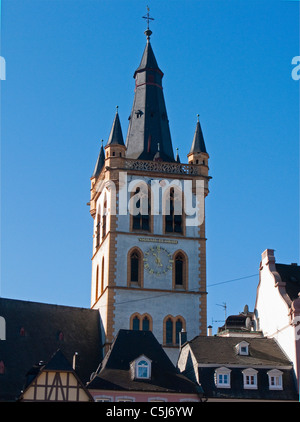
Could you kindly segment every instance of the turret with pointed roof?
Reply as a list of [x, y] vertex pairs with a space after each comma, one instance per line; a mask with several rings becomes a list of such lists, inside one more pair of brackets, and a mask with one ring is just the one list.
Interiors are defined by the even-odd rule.
[[92, 173], [92, 178], [96, 177], [100, 174], [104, 164], [105, 160], [105, 155], [103, 145], [103, 139], [101, 142], [101, 146], [97, 161], [95, 166], [93, 174]]
[[207, 166], [208, 164], [208, 160], [209, 156], [206, 150], [206, 148], [202, 131], [199, 119], [199, 115], [197, 115], [197, 122], [192, 144], [190, 151], [188, 155], [188, 160], [189, 164], [201, 164]]
[[[105, 147], [106, 156], [107, 158], [112, 157], [124, 157], [126, 148], [124, 143], [122, 131], [119, 117], [118, 108], [118, 106], [116, 112], [116, 113], [108, 140], [108, 141]], [[112, 163], [108, 162], [108, 166]]]
[[160, 156], [163, 161], [174, 162], [174, 156], [167, 114], [163, 92], [162, 83], [163, 73], [158, 66], [150, 41], [150, 36], [153, 32], [148, 29], [145, 32], [147, 39], [146, 46], [139, 66], [134, 73], [135, 83], [135, 94], [132, 108], [126, 142], [127, 151], [126, 156], [129, 158], [147, 160], [153, 160], [160, 144]]

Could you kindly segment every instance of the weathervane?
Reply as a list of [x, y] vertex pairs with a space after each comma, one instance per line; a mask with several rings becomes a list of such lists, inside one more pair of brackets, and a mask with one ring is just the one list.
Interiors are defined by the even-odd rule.
[[150, 39], [150, 34], [151, 36], [152, 32], [149, 28], [149, 21], [152, 20], [153, 22], [154, 18], [150, 17], [149, 12], [150, 10], [148, 6], [147, 7], [147, 14], [145, 16], [141, 17], [147, 21], [147, 30], [145, 32], [146, 35], [148, 40]]

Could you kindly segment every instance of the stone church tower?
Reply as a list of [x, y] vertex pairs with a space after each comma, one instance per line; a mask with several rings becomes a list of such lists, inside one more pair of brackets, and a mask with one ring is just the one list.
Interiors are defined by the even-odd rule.
[[[100, 311], [103, 334], [103, 343], [107, 346], [112, 342], [119, 329], [152, 330], [159, 342], [167, 349], [178, 348], [179, 332], [186, 331], [188, 340], [197, 335], [206, 335], [206, 251], [204, 198], [208, 195], [208, 157], [199, 120], [197, 119], [194, 139], [190, 140], [191, 149], [188, 155], [188, 163], [181, 163], [178, 154], [174, 155], [162, 85], [163, 73], [158, 66], [150, 41], [151, 32], [148, 27], [145, 33], [147, 40], [140, 64], [134, 73], [135, 91], [126, 140], [124, 141], [118, 111], [115, 115], [109, 138], [104, 148], [102, 144], [91, 182], [90, 212], [94, 220], [92, 270], [91, 307]], [[186, 212], [189, 198], [195, 213]]]

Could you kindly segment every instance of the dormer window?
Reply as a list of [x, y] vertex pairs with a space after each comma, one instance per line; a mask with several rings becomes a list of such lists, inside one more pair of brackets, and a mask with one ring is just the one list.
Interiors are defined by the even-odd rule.
[[146, 356], [142, 355], [133, 362], [134, 376], [135, 379], [150, 379], [151, 377], [151, 360], [149, 360]]
[[240, 355], [249, 355], [249, 343], [245, 341], [239, 342], [236, 346], [237, 353]]
[[272, 390], [281, 390], [283, 389], [282, 376], [283, 373], [280, 370], [274, 369], [267, 372], [269, 380], [269, 389]]
[[244, 385], [244, 389], [257, 389], [257, 375], [258, 371], [254, 369], [250, 368], [249, 368], [242, 371], [243, 375]]
[[220, 367], [215, 370], [215, 385], [219, 388], [230, 388], [230, 376], [231, 370], [228, 368], [224, 367]]

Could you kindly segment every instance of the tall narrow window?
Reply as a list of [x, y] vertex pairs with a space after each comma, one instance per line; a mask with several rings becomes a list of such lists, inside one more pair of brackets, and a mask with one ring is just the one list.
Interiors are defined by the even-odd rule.
[[150, 327], [150, 322], [148, 317], [146, 315], [143, 319], [142, 324], [142, 330], [149, 331]]
[[99, 267], [97, 264], [96, 273], [96, 277], [95, 292], [95, 299], [97, 302], [97, 300], [99, 296]]
[[104, 274], [105, 276], [104, 271], [104, 256], [102, 259], [101, 277], [101, 294], [103, 293], [104, 289]]
[[102, 238], [103, 240], [106, 235], [106, 231], [107, 229], [106, 225], [107, 219], [106, 215], [107, 211], [107, 203], [106, 198], [104, 202], [104, 203], [102, 219]]
[[140, 326], [140, 320], [138, 316], [135, 316], [132, 321], [132, 329], [138, 331]]
[[140, 257], [137, 251], [135, 251], [131, 253], [130, 260], [131, 267], [130, 280], [131, 282], [135, 282], [138, 283], [139, 281], [139, 273], [140, 261]]
[[143, 253], [139, 248], [135, 247], [128, 251], [127, 258], [127, 286], [130, 287], [143, 287]]
[[[170, 188], [170, 197], [168, 198], [169, 202], [169, 208], [166, 204], [165, 226], [165, 232], [170, 233], [182, 233], [182, 215], [181, 213], [182, 209], [181, 205], [182, 197], [180, 198], [176, 198], [174, 188]], [[178, 202], [178, 204], [175, 203], [176, 199]], [[179, 207], [179, 202], [180, 204], [180, 210], [178, 209]]]
[[101, 215], [97, 214], [96, 227], [96, 249], [100, 244], [100, 216]]
[[[137, 210], [139, 210], [137, 214], [132, 216], [132, 228], [135, 230], [142, 230], [149, 231], [150, 229], [150, 202], [148, 196], [148, 189], [147, 191], [147, 195], [143, 194], [140, 188], [138, 187], [135, 192], [135, 196], [136, 194], [138, 199], [137, 199], [135, 203], [135, 206]], [[146, 203], [147, 208], [146, 212], [143, 212], [143, 210], [142, 201], [146, 201], [147, 199], [148, 207]], [[142, 211], [141, 213], [141, 209], [142, 207]]]
[[168, 318], [166, 322], [166, 344], [172, 344], [173, 342], [173, 322], [171, 318]]
[[167, 316], [164, 320], [164, 342], [167, 346], [169, 344], [176, 345], [180, 344], [180, 332], [184, 331], [185, 329], [185, 322], [184, 318], [180, 316], [174, 317], [170, 315], [171, 316]]
[[183, 280], [184, 274], [183, 276], [184, 259], [183, 255], [179, 253], [176, 257], [175, 260], [175, 285], [179, 286], [183, 286]]

